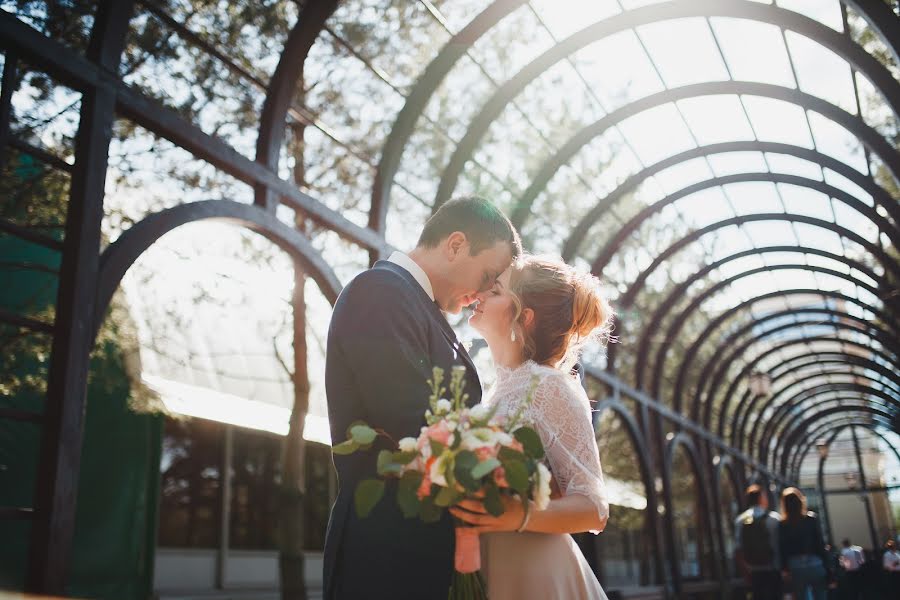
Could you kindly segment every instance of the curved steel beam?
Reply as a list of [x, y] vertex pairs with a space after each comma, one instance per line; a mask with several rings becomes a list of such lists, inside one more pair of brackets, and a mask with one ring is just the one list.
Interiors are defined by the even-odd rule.
[[[843, 407], [836, 407], [821, 411], [810, 417], [798, 423], [791, 435], [780, 441], [780, 446], [776, 450], [780, 449], [780, 472], [784, 473], [788, 470], [789, 457], [797, 442], [805, 435], [809, 435], [813, 424], [832, 415], [849, 411]], [[881, 422], [889, 427], [893, 415], [870, 406], [860, 406], [853, 409], [856, 414], [869, 414], [873, 422]], [[760, 461], [766, 464], [771, 464], [766, 461]]]
[[[707, 472], [699, 451], [692, 439], [686, 432], [682, 431], [675, 434], [665, 446], [663, 487], [666, 506], [665, 520], [673, 558], [676, 547], [674, 540], [674, 499], [672, 493], [673, 472], [675, 455], [678, 447], [683, 447], [687, 454], [695, 479], [696, 496], [699, 506], [699, 510], [696, 516], [697, 522], [703, 529], [710, 549], [714, 548], [711, 524], [708, 518], [710, 511], [710, 500], [708, 495]], [[671, 561], [676, 592], [681, 590], [682, 576], [676, 560]], [[718, 563], [714, 561], [714, 570], [718, 571], [719, 567]], [[713, 574], [718, 577], [718, 572]]]
[[[298, 83], [301, 79], [307, 55], [326, 22], [337, 7], [339, 0], [321, 0], [303, 4], [296, 23], [289, 33], [275, 70], [268, 86], [261, 114], [256, 149], [256, 161], [264, 165], [277, 174], [281, 147], [283, 143], [287, 114], [295, 94]], [[275, 201], [266, 185], [258, 185], [255, 189], [255, 204], [274, 211]]]
[[[794, 365], [777, 377], [773, 377], [773, 383], [794, 374], [796, 378], [784, 384], [773, 396], [773, 400], [766, 403], [765, 410], [775, 406], [774, 398], [786, 395], [790, 389], [798, 385], [805, 384], [815, 379], [837, 377], [863, 378], [878, 384], [882, 390], [888, 390], [900, 399], [900, 386], [893, 383], [890, 378], [894, 376], [895, 372], [876, 362], [866, 359], [859, 361], [850, 361], [851, 356], [846, 356], [844, 360], [822, 358], [818, 361], [814, 360]], [[867, 375], [865, 371], [875, 371], [880, 377], [874, 378]], [[816, 371], [807, 369], [811, 367], [821, 367]], [[802, 392], [813, 388], [807, 387]], [[773, 415], [772, 419], [776, 419], [777, 415]], [[836, 383], [847, 383], [843, 381]]]
[[[749, 270], [734, 276], [725, 279], [712, 286], [694, 298], [689, 305], [671, 320], [662, 343], [657, 349], [653, 371], [651, 390], [652, 395], [658, 396], [661, 383], [663, 368], [665, 364], [665, 356], [685, 324], [700, 308], [704, 302], [733, 283], [742, 279], [763, 273], [769, 273], [786, 270], [798, 270], [795, 265], [774, 265]], [[645, 366], [645, 356], [650, 353], [649, 344], [649, 332], [659, 333], [654, 321], [644, 329], [639, 343], [634, 375], [637, 387], [642, 387], [643, 381], [643, 370]], [[809, 264], [803, 271], [819, 273], [847, 281], [860, 287], [877, 296], [878, 289], [841, 272]]]
[[[791, 310], [785, 310], [765, 316], [758, 321], [749, 323], [740, 329], [741, 335], [759, 327], [763, 323], [769, 320], [788, 318], [798, 314], [820, 314], [838, 318], [854, 320], [865, 326], [869, 326], [868, 322], [847, 313], [823, 307], [824, 308], [806, 308]], [[732, 351], [729, 359], [721, 360], [726, 354], [726, 347], [731, 346], [740, 336], [732, 333], [726, 341], [718, 344], [715, 350], [710, 355], [710, 360], [705, 362], [698, 380], [702, 382], [709, 381], [710, 374], [721, 364], [728, 364], [738, 355]], [[674, 397], [683, 397], [688, 369], [694, 365], [694, 353], [689, 356], [685, 354], [677, 375], [674, 390]], [[775, 331], [788, 329], [790, 325], [799, 326], [815, 324], [808, 321], [800, 321], [800, 322], [783, 325], [761, 333], [757, 338]], [[691, 418], [696, 421], [699, 417], [699, 405], [696, 401], [691, 403]], [[704, 420], [704, 425], [709, 427], [710, 423]]]
[[711, 188], [737, 183], [762, 182], [788, 184], [817, 191], [830, 198], [834, 198], [856, 210], [868, 218], [887, 234], [895, 245], [900, 246], [900, 230], [874, 209], [841, 189], [819, 181], [798, 176], [773, 173], [744, 173], [709, 179], [685, 187], [642, 209], [617, 231], [616, 235], [606, 243], [593, 262], [592, 271], [599, 274], [627, 239], [642, 226], [645, 221], [668, 206], [695, 193]]
[[[724, 2], [708, 0], [683, 0], [679, 2], [667, 2], [628, 11], [591, 25], [571, 35], [536, 58], [500, 87], [473, 119], [456, 148], [443, 174], [433, 206], [434, 211], [451, 196], [464, 166], [485, 134], [504, 109], [528, 84], [553, 65], [586, 46], [616, 33], [644, 25], [678, 18], [719, 16], [751, 19], [794, 31], [813, 40], [841, 56], [872, 80], [873, 84], [884, 96], [895, 115], [900, 115], [900, 86], [887, 69], [864, 50], [841, 34], [814, 20], [789, 10], [751, 2]], [[851, 132], [861, 120], [818, 98], [796, 90], [761, 84], [746, 83], [723, 93], [765, 95], [799, 103], [822, 114], [836, 111], [845, 114], [839, 119], [842, 125], [852, 125]], [[900, 182], [900, 162], [893, 156], [888, 143], [879, 135], [872, 150], [892, 162], [890, 168]], [[714, 84], [698, 84], [706, 90], [724, 89], [735, 82], [718, 82]], [[701, 94], [716, 93], [704, 90]]]
[[790, 465], [790, 455], [797, 450], [802, 441], [808, 438], [815, 439], [811, 429], [813, 424], [824, 419], [836, 420], [842, 418], [834, 416], [845, 414], [850, 418], [859, 418], [864, 415], [873, 421], [888, 426], [897, 413], [891, 409], [883, 410], [880, 405], [868, 403], [851, 404], [851, 400], [845, 398], [842, 404], [818, 411], [803, 421], [799, 421], [791, 427], [790, 435], [778, 437], [777, 445], [771, 447], [771, 457], [761, 460], [762, 464], [770, 465], [781, 464], [786, 471]]
[[799, 455], [801, 451], [806, 454], [817, 439], [821, 438], [822, 434], [840, 425], [865, 426], [873, 428], [880, 428], [890, 429], [890, 424], [884, 421], [884, 417], [866, 410], [860, 410], [858, 414], [846, 416], [841, 416], [839, 411], [834, 414], [827, 415], [820, 422], [815, 424], [815, 428], [811, 428], [806, 435], [799, 438], [792, 446], [781, 449], [779, 462], [785, 464], [788, 469], [792, 468], [802, 456]]
[[[816, 219], [802, 215], [796, 215], [785, 213], [766, 213], [768, 214], [746, 215], [716, 222], [694, 231], [679, 240], [655, 258], [651, 264], [641, 272], [620, 300], [620, 306], [630, 306], [652, 272], [677, 252], [698, 240], [705, 235], [729, 226], [761, 221], [778, 220], [804, 223], [832, 231], [866, 248], [878, 257], [881, 264], [900, 279], [900, 265], [878, 246], [872, 244], [854, 232], [830, 222]], [[611, 345], [608, 350], [608, 370], [614, 371], [617, 352], [616, 345]], [[886, 319], [893, 324], [895, 319]], [[596, 269], [593, 273], [599, 273]]]
[[302, 265], [306, 273], [314, 279], [329, 302], [333, 304], [342, 287], [340, 282], [328, 264], [300, 232], [277, 219], [273, 214], [259, 207], [226, 200], [207, 200], [178, 205], [148, 216], [125, 232], [112, 244], [105, 249], [100, 258], [100, 269], [96, 310], [94, 316], [93, 331], [95, 335], [103, 319], [110, 300], [125, 273], [141, 254], [162, 236], [180, 226], [195, 221], [214, 219], [245, 227], [269, 239]]
[[[773, 379], [773, 383], [777, 380], [809, 366], [826, 363], [869, 368], [890, 376], [892, 372], [878, 363], [852, 353], [810, 351], [793, 356], [780, 366], [790, 365], [788, 369]], [[731, 421], [732, 425], [732, 440], [743, 434], [747, 415], [760, 412], [763, 408], [756, 405], [763, 399], [752, 395], [748, 387], [742, 394], [740, 399], [736, 404]], [[886, 364], [893, 364], [900, 370], [900, 362], [895, 355], [891, 356], [865, 344], [848, 340], [829, 338], [818, 338], [819, 341], [830, 341], [857, 348], [861, 351], [882, 359]], [[730, 395], [726, 395], [722, 413], [723, 417], [727, 415], [727, 409], [732, 406], [733, 390], [737, 387], [733, 382], [729, 389]], [[779, 351], [795, 346], [807, 345], [807, 339], [799, 338], [787, 342], [779, 346]], [[718, 428], [722, 437], [726, 418], [720, 418]], [[814, 359], [799, 365], [793, 365], [797, 360]]]
[[381, 153], [381, 157], [375, 173], [369, 216], [369, 228], [379, 232], [384, 232], [392, 185], [401, 162], [405, 147], [414, 130], [415, 125], [438, 87], [460, 58], [465, 55], [476, 41], [509, 14], [524, 4], [527, 0], [498, 0], [493, 2], [447, 42], [418, 78], [396, 118]]
[[[718, 365], [713, 380], [713, 391], [704, 404], [703, 426], [711, 429], [711, 409], [716, 399], [715, 393], [721, 380], [725, 375], [729, 366], [755, 344], [761, 343], [770, 335], [809, 323], [788, 323], [763, 332], [744, 342], [726, 354], [724, 348], [731, 345], [735, 339], [752, 330], [769, 320], [786, 318], [798, 313], [816, 313], [820, 312], [834, 316], [846, 322], [851, 320], [872, 328], [870, 323], [843, 312], [826, 309], [800, 309], [781, 311], [749, 323], [723, 343], [719, 344], [712, 354], [712, 358], [703, 369], [699, 381], [704, 382], [709, 381], [710, 371], [713, 365]], [[778, 368], [789, 365], [795, 360], [816, 356], [824, 357], [829, 354], [850, 359], [868, 360], [864, 358], [836, 353], [815, 353], [811, 352], [794, 356]], [[691, 406], [693, 420], [697, 420], [704, 384], [702, 383], [697, 387]], [[720, 417], [718, 425], [719, 436], [723, 438], [723, 427], [727, 410], [731, 405], [732, 396], [725, 396], [724, 405], [720, 407]], [[883, 358], [887, 362], [897, 362], [896, 356], [891, 356], [871, 347], [871, 353]], [[742, 407], [749, 397], [749, 391], [745, 391], [737, 407]], [[769, 372], [775, 382], [781, 375], [775, 376], [774, 372]], [[873, 327], [886, 336], [888, 333], [878, 327]], [[793, 341], [804, 343], [802, 338]]]
[[[731, 398], [740, 382], [752, 372], [760, 361], [777, 352], [793, 346], [806, 345], [812, 342], [829, 342], [859, 348], [861, 352], [871, 352], [870, 346], [855, 341], [825, 336], [817, 336], [790, 340], [774, 346], [761, 353], [752, 360], [746, 363], [738, 375], [734, 377], [728, 389], [726, 398]], [[759, 399], [751, 397], [748, 389], [735, 409], [732, 429], [729, 437], [737, 447], [741, 446], [746, 434], [746, 425], [751, 411], [756, 405]], [[844, 324], [835, 324], [839, 326]]]
[[844, 4], [850, 6], [860, 14], [871, 28], [878, 33], [881, 40], [888, 48], [896, 66], [900, 67], [900, 20], [885, 2], [877, 0], [841, 0]]
[[[895, 414], [900, 410], [900, 399], [863, 385], [842, 383], [838, 384], [830, 384], [826, 383], [798, 393], [779, 406], [775, 415], [764, 424], [763, 430], [757, 442], [756, 434], [762, 420], [758, 421], [751, 432], [749, 444], [758, 446], [758, 453], [762, 455], [776, 438], [783, 435], [791, 429], [791, 424], [787, 423], [782, 427], [784, 419], [791, 416], [791, 412], [802, 409], [808, 402], [815, 400], [817, 409], [836, 402], [842, 402], [844, 406], [849, 407], [848, 401], [855, 401], [884, 409]], [[819, 399], [822, 395], [849, 392], [863, 393], [866, 397], [847, 396], [838, 398]], [[875, 401], [871, 396], [875, 396], [885, 402]]]
[[[852, 181], [874, 197], [888, 212], [897, 227], [900, 222], [900, 209], [893, 198], [872, 180], [854, 168], [829, 156], [807, 148], [782, 143], [751, 141], [737, 141], [697, 147], [666, 158], [630, 176], [596, 204], [579, 222], [570, 234], [563, 247], [562, 257], [569, 261], [577, 252], [590, 229], [602, 216], [604, 212], [638, 188], [650, 177], [668, 168], [690, 160], [722, 153], [754, 151], [785, 154], [806, 160], [838, 172]], [[542, 164], [542, 168], [517, 203], [513, 213], [513, 222], [518, 228], [523, 225], [536, 198], [546, 187], [553, 175], [588, 143], [603, 132], [590, 129], [595, 125], [590, 125], [577, 134], [550, 159]]]
[[[689, 305], [678, 314], [670, 323], [662, 345], [658, 348], [655, 360], [652, 388], [652, 394], [658, 397], [662, 367], [664, 363], [664, 356], [685, 323], [704, 302], [736, 281], [759, 274], [788, 270], [801, 270], [823, 274], [845, 280], [877, 295], [878, 289], [841, 272], [813, 265], [800, 265], [787, 264], [767, 266], [749, 270], [723, 280], [708, 288], [694, 298]], [[643, 382], [644, 356], [649, 353], [650, 335], [657, 335], [663, 318], [668, 311], [668, 306], [660, 305], [655, 312], [649, 324], [644, 327], [638, 347], [638, 356], [635, 369], [635, 380], [639, 388]], [[677, 403], [676, 410], [680, 410], [680, 400], [676, 399]]]
[[[845, 429], [855, 426], [868, 430], [869, 434], [881, 438], [894, 454], [899, 464], [900, 462], [900, 449], [894, 446], [881, 431], [869, 424], [848, 424], [834, 427], [825, 431], [816, 439], [811, 440], [804, 444], [792, 459], [791, 471], [795, 480], [799, 480], [799, 473], [801, 464], [803, 459], [817, 441], [824, 438], [827, 440], [826, 445], [830, 446], [839, 433]], [[819, 473], [821, 473], [825, 459], [820, 458], [819, 465]], [[825, 489], [820, 483], [819, 489]]]
[[[801, 246], [769, 246], [771, 247], [755, 248], [733, 254], [706, 265], [679, 285], [660, 302], [660, 306], [674, 306], [676, 300], [684, 297], [690, 287], [713, 271], [730, 262], [750, 256], [766, 254], [770, 252], [812, 254], [843, 263], [862, 272], [876, 282], [881, 283], [885, 280], [861, 262], [816, 248]], [[693, 364], [694, 354], [686, 355], [677, 377], [674, 396], [679, 398], [683, 392], [687, 364]], [[623, 297], [621, 306], [630, 307], [633, 303], [633, 297]], [[696, 420], [697, 416], [692, 404], [692, 418]], [[620, 332], [625, 324], [619, 324]], [[707, 381], [705, 374], [700, 380]], [[719, 356], [718, 352], [712, 356]]]
[[[718, 328], [732, 316], [758, 302], [777, 297], [788, 297], [794, 295], [812, 295], [846, 301], [856, 304], [872, 312], [890, 326], [895, 327], [893, 321], [884, 313], [874, 308], [865, 306], [856, 299], [841, 293], [824, 290], [796, 288], [798, 289], [781, 290], [762, 295], [743, 302], [732, 309], [717, 316], [694, 341], [691, 348], [695, 355], [697, 350], [712, 334]], [[720, 379], [715, 379], [707, 397], [712, 398], [716, 396]], [[734, 379], [726, 397], [731, 397], [738, 380]], [[695, 395], [697, 399], [703, 393], [702, 385]], [[699, 403], [699, 398], [694, 401]]]

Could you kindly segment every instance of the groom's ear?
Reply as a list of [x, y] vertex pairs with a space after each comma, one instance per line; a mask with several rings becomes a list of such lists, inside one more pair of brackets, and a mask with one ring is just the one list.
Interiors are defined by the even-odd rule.
[[463, 232], [455, 231], [448, 236], [444, 245], [448, 260], [452, 262], [454, 260], [459, 256], [462, 251], [466, 249], [468, 245], [468, 241], [466, 236]]

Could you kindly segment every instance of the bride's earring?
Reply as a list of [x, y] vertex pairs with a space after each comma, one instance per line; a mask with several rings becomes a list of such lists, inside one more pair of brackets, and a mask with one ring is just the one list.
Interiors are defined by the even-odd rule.
[[514, 328], [512, 328], [511, 331], [510, 339], [512, 342], [516, 342], [517, 338], [516, 333]]

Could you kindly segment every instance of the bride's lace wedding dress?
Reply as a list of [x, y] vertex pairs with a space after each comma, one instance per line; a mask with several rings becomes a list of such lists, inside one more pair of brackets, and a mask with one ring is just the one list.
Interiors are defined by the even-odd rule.
[[[509, 419], [519, 411], [535, 381], [536, 386], [530, 403], [525, 406], [521, 422], [532, 427], [538, 432], [546, 451], [546, 462], [562, 495], [580, 494], [592, 500], [601, 518], [608, 516], [608, 505], [587, 396], [576, 377], [531, 361], [527, 361], [515, 369], [498, 367], [496, 383], [484, 401], [490, 407], [497, 407], [496, 416]], [[605, 594], [572, 537], [568, 534], [520, 533], [486, 533], [482, 537], [482, 570], [491, 600], [607, 599]]]

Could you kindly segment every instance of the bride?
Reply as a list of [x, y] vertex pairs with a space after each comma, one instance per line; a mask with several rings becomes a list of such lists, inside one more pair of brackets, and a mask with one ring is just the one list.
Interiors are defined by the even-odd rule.
[[505, 512], [499, 517], [490, 516], [478, 500], [464, 500], [450, 512], [482, 532], [482, 568], [491, 600], [518, 599], [607, 599], [605, 594], [570, 534], [588, 531], [597, 534], [605, 528], [609, 512], [588, 397], [571, 369], [584, 342], [608, 329], [612, 311], [599, 290], [599, 280], [558, 261], [530, 256], [513, 264], [489, 291], [480, 293], [470, 323], [488, 343], [497, 371], [497, 380], [484, 403], [497, 409], [497, 416], [508, 417], [517, 412], [534, 384], [532, 399], [524, 409], [523, 420], [538, 432], [546, 450], [546, 459], [555, 483], [555, 494], [546, 510], [527, 509], [518, 499], [505, 497]]

